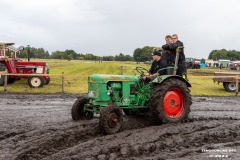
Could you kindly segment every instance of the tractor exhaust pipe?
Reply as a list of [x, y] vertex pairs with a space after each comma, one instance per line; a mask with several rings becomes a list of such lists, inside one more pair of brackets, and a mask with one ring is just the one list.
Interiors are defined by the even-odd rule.
[[30, 60], [30, 45], [27, 45], [27, 57], [29, 63]]

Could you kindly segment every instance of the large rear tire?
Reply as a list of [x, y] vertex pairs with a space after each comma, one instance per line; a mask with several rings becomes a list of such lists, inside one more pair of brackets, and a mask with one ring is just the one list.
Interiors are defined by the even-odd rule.
[[28, 79], [28, 83], [30, 87], [35, 88], [39, 88], [43, 86], [44, 84], [44, 78], [40, 76], [29, 76]]
[[100, 118], [99, 123], [100, 127], [105, 134], [113, 134], [117, 132], [121, 129], [123, 122], [123, 114], [122, 110], [118, 107], [114, 106], [107, 106], [102, 109], [100, 113]]
[[[7, 73], [8, 73], [8, 69], [4, 63], [0, 63], [0, 72], [2, 72], [7, 71]], [[4, 77], [6, 76], [2, 75], [0, 77], [0, 86], [3, 86], [4, 84]], [[8, 75], [7, 78], [7, 82], [9, 78], [9, 77]]]
[[178, 79], [172, 78], [170, 78], [162, 83], [155, 86], [154, 87], [151, 95], [150, 102], [150, 106], [152, 113], [153, 117], [158, 121], [162, 122], [163, 123], [173, 123], [182, 122], [187, 119], [190, 111], [190, 107], [192, 103], [192, 99], [190, 93], [190, 91], [187, 86], [184, 82]]
[[14, 83], [16, 79], [14, 78], [9, 78], [8, 80], [8, 84], [10, 84]]

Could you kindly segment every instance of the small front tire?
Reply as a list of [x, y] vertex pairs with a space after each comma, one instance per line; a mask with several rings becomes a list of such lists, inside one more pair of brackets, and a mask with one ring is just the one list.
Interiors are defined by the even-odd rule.
[[100, 113], [100, 117], [99, 124], [101, 128], [105, 134], [113, 134], [119, 131], [120, 131], [121, 128], [123, 123], [123, 112], [119, 107], [113, 106], [107, 106], [102, 109]]
[[85, 111], [84, 110], [84, 106], [87, 102], [89, 100], [85, 97], [81, 97], [79, 98], [75, 101], [75, 102], [72, 107], [71, 113], [72, 117], [72, 119], [76, 121], [79, 120], [84, 120], [89, 119], [86, 117], [88, 117]]
[[28, 79], [28, 83], [30, 87], [35, 88], [39, 88], [43, 86], [44, 84], [44, 78], [40, 76], [29, 76]]

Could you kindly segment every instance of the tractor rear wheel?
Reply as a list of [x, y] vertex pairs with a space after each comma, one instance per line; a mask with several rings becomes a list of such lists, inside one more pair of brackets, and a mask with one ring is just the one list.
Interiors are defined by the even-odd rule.
[[101, 128], [105, 134], [113, 134], [117, 132], [121, 129], [123, 122], [123, 114], [122, 110], [118, 107], [114, 106], [107, 106], [102, 109], [100, 113], [100, 117], [99, 124]]
[[[7, 71], [8, 74], [8, 69], [4, 63], [0, 63], [0, 70], [1, 72], [6, 71]], [[4, 77], [6, 76], [2, 75], [0, 77], [0, 86], [3, 86], [4, 84]], [[7, 82], [9, 78], [9, 77], [8, 75], [7, 78]]]
[[183, 122], [186, 118], [187, 120], [190, 111], [190, 107], [192, 103], [192, 99], [190, 93], [190, 91], [187, 86], [184, 82], [178, 79], [173, 78], [167, 80], [162, 83], [155, 86], [154, 87], [151, 95], [150, 102], [150, 106], [152, 113], [153, 117], [158, 121], [160, 121], [163, 123], [172, 123]]
[[72, 119], [76, 121], [79, 120], [84, 120], [93, 118], [93, 114], [92, 112], [88, 112], [84, 111], [84, 106], [87, 102], [89, 100], [85, 97], [81, 97], [79, 98], [75, 101], [75, 102], [72, 107], [71, 113], [72, 117]]
[[14, 78], [9, 78], [8, 80], [8, 84], [10, 84], [14, 83], [16, 79]]

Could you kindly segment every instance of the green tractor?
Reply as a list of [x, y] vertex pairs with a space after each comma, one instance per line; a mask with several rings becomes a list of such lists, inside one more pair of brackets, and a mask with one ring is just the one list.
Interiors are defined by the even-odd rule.
[[181, 122], [188, 118], [192, 101], [189, 88], [191, 86], [188, 81], [176, 74], [179, 49], [177, 49], [177, 54], [175, 63], [174, 72], [172, 75], [158, 75], [151, 81], [147, 83], [143, 81], [143, 77], [148, 73], [148, 70], [142, 67], [136, 67], [136, 71], [140, 74], [135, 76], [125, 75], [110, 75], [96, 74], [88, 77], [88, 96], [78, 98], [73, 105], [71, 113], [73, 120], [84, 120], [93, 118], [96, 115], [100, 115], [99, 124], [102, 131], [106, 134], [112, 134], [117, 132], [122, 128], [124, 113], [127, 114], [139, 112], [150, 112], [154, 119], [163, 123], [174, 123]]

